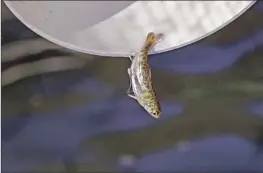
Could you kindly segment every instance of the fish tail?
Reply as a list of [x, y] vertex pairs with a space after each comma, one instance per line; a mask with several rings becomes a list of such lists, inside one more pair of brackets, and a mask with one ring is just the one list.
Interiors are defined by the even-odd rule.
[[160, 33], [156, 34], [152, 32], [150, 32], [147, 36], [146, 40], [142, 49], [143, 51], [147, 51], [147, 52], [152, 48], [159, 42], [164, 38], [164, 35]]

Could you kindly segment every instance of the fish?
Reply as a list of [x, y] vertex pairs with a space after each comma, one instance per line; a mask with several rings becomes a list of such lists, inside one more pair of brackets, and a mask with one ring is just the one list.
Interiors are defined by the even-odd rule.
[[153, 117], [157, 119], [161, 117], [162, 117], [162, 112], [160, 104], [157, 98], [155, 90], [153, 86], [151, 74], [151, 69], [148, 60], [148, 55], [150, 50], [158, 43], [163, 40], [164, 36], [165, 35], [161, 33], [155, 34], [154, 32], [150, 32], [147, 36], [144, 44], [139, 52], [135, 53], [131, 56], [129, 58], [131, 61], [131, 65], [128, 69], [127, 71], [129, 78], [130, 82], [130, 86], [126, 92], [128, 96], [134, 99]]

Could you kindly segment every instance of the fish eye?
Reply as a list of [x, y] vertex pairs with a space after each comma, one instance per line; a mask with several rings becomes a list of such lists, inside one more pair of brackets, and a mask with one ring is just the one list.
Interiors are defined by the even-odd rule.
[[151, 112], [154, 114], [152, 115], [158, 115], [158, 112], [156, 111]]

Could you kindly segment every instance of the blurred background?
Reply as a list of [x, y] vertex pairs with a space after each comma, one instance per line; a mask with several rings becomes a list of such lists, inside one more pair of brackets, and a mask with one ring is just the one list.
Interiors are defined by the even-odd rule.
[[263, 2], [259, 1], [254, 6], [233, 22], [214, 34], [200, 41], [177, 50], [151, 56], [150, 61], [153, 80], [163, 111], [163, 117], [159, 120], [153, 119], [132, 99], [125, 95], [129, 85], [127, 72], [130, 62], [127, 58], [101, 57], [79, 53], [63, 48], [48, 41], [35, 34], [14, 17], [2, 2], [2, 55], [1, 59], [2, 71], [2, 172], [117, 172], [232, 172], [263, 172], [263, 47]]

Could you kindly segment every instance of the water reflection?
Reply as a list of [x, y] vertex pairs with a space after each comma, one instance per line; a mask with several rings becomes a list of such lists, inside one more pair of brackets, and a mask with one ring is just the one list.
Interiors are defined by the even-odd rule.
[[[79, 91], [94, 92], [94, 86], [101, 91], [98, 94], [104, 95], [103, 99], [69, 109], [45, 113], [39, 114], [34, 114], [27, 123], [26, 127], [20, 130], [18, 134], [12, 136], [12, 141], [11, 139], [3, 145], [6, 155], [20, 155], [20, 157], [8, 159], [8, 164], [4, 162], [4, 168], [10, 171], [19, 171], [25, 169], [31, 169], [31, 166], [37, 166], [47, 162], [53, 159], [67, 159], [69, 155], [77, 149], [80, 142], [87, 138], [101, 133], [137, 129], [153, 124], [159, 123], [153, 119], [133, 100], [123, 95], [123, 98], [116, 99], [114, 98], [107, 98], [108, 92], [102, 92], [105, 86], [97, 87], [99, 86], [98, 82], [86, 79], [80, 81], [81, 84], [86, 84], [86, 88], [79, 87], [77, 83], [73, 84], [77, 87], [71, 86], [67, 92]], [[169, 118], [169, 114], [173, 116], [181, 113], [183, 107], [179, 104], [173, 103], [164, 104], [164, 113], [168, 115], [164, 119]], [[27, 163], [25, 167], [9, 167], [11, 163], [21, 162], [20, 159], [23, 159], [24, 164]], [[13, 123], [8, 125], [8, 121], [4, 119], [2, 123], [10, 128], [15, 125], [14, 129], [19, 125]], [[46, 94], [50, 94], [55, 91], [47, 90]], [[2, 132], [7, 133], [8, 128], [4, 128]], [[20, 124], [26, 119], [21, 117], [20, 120]], [[49, 85], [44, 85], [49, 88]], [[56, 84], [56, 80], [54, 83], [51, 84]], [[26, 157], [26, 162], [24, 159]]]
[[256, 7], [258, 10], [263, 11], [263, 2], [261, 1], [259, 1]]
[[193, 44], [184, 48], [178, 50], [165, 53], [161, 56], [157, 55], [152, 56], [152, 62], [151, 60], [152, 65], [163, 70], [171, 70], [175, 72], [190, 74], [201, 74], [218, 72], [224, 69], [232, 66], [238, 59], [242, 58], [241, 54], [242, 55], [252, 50], [257, 46], [263, 44], [263, 36], [263, 31], [255, 34], [244, 40], [239, 40], [236, 44], [232, 44], [228, 46], [218, 46], [202, 45], [202, 43], [198, 44]]
[[27, 113], [22, 114], [18, 115], [20, 116], [7, 118], [6, 119], [2, 121], [2, 131], [1, 136], [2, 142], [5, 142], [10, 140], [15, 135], [21, 131], [23, 127], [25, 127], [27, 123], [30, 118], [30, 115]]
[[253, 103], [251, 100], [251, 102], [248, 106], [249, 111], [254, 114], [258, 116], [263, 117], [263, 101], [255, 101], [257, 102], [253, 101]]
[[257, 148], [256, 147], [255, 157], [260, 156], [262, 156], [263, 152], [262, 154], [263, 150], [263, 126], [261, 126], [257, 128], [257, 135], [254, 140], [254, 142]]
[[[141, 172], [155, 172], [159, 171], [170, 172], [204, 172], [208, 171], [215, 172], [247, 172], [250, 165], [249, 162], [250, 155], [253, 153], [255, 146], [243, 139], [236, 136], [230, 136], [224, 136], [213, 138], [209, 138], [192, 142], [190, 151], [185, 152], [181, 152], [176, 148], [171, 149], [161, 152], [154, 154], [149, 155], [142, 157], [138, 163], [137, 169]], [[263, 158], [257, 158], [258, 167]], [[256, 169], [259, 172], [263, 170], [263, 169]]]

